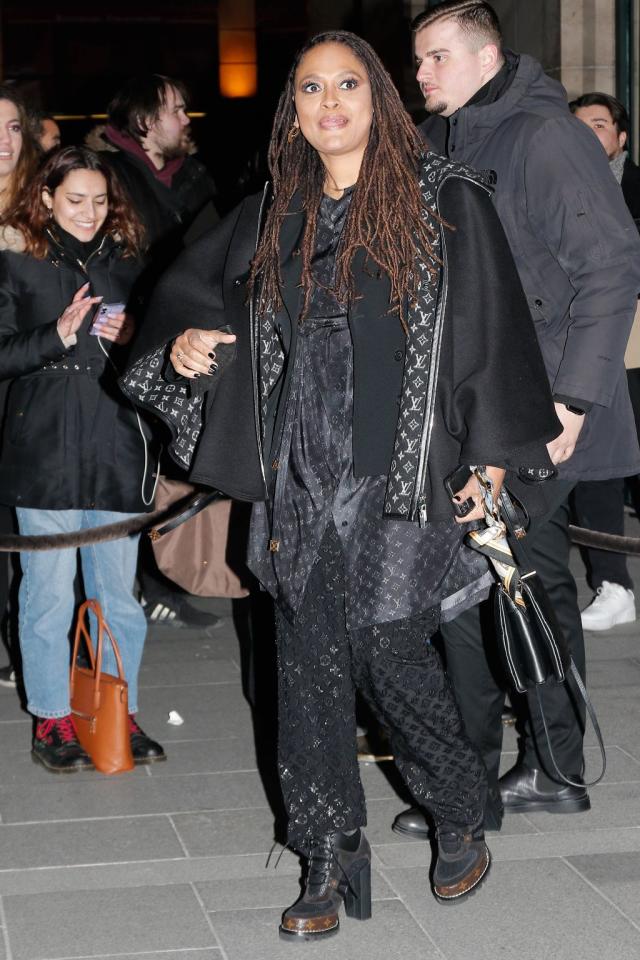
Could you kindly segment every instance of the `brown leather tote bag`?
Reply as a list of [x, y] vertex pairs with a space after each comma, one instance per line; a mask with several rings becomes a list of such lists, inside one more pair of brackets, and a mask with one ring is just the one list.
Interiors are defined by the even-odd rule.
[[[74, 725], [80, 743], [93, 762], [98, 771], [105, 774], [114, 774], [133, 770], [134, 763], [131, 749], [128, 714], [128, 688], [117, 643], [103, 616], [100, 605], [95, 599], [89, 599], [79, 607], [74, 643], [70, 681], [71, 711]], [[118, 677], [102, 672], [103, 649], [106, 633], [112, 646], [118, 670]], [[95, 614], [98, 626], [97, 650], [95, 654], [87, 623], [89, 610]], [[79, 667], [76, 662], [81, 638], [85, 642], [91, 667]]]

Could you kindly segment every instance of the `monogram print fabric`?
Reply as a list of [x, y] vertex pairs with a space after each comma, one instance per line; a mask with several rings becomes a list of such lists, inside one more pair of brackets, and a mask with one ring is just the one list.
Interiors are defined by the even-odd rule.
[[[443, 318], [439, 314], [439, 288], [446, 280], [446, 266], [440, 267], [438, 259], [442, 260], [443, 244], [441, 224], [432, 216], [438, 207], [438, 190], [449, 175], [461, 176], [486, 186], [483, 176], [437, 155], [429, 154], [423, 166], [420, 182], [424, 204], [424, 217], [436, 231], [432, 243], [433, 257], [415, 260], [420, 273], [417, 302], [409, 309], [407, 344], [401, 403], [393, 456], [388, 480], [384, 511], [387, 516], [414, 520], [417, 499], [421, 492], [417, 487], [420, 481], [418, 473], [421, 455], [427, 462], [431, 409], [437, 384], [437, 370]], [[430, 267], [435, 268], [435, 275], [430, 272]]]
[[201, 430], [203, 396], [191, 382], [182, 378], [175, 383], [167, 380], [164, 375], [166, 362], [166, 348], [163, 346], [143, 356], [120, 382], [123, 391], [136, 403], [160, 417], [170, 429], [172, 436], [169, 452], [185, 469], [189, 468]]
[[307, 855], [313, 837], [366, 825], [365, 801], [357, 763], [354, 688], [359, 688], [382, 724], [388, 729], [397, 768], [416, 801], [431, 813], [437, 825], [473, 826], [482, 819], [486, 790], [486, 775], [482, 762], [466, 736], [457, 707], [437, 653], [427, 640], [437, 625], [438, 611], [434, 608], [415, 618], [346, 632], [344, 603], [345, 587], [343, 551], [333, 523], [326, 530], [295, 626], [276, 608], [278, 647], [279, 721], [278, 755], [281, 784], [288, 816], [289, 842], [293, 848]]

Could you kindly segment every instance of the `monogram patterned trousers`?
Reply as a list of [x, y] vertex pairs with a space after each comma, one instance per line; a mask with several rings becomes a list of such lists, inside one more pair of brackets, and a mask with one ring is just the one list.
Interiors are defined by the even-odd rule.
[[288, 818], [288, 837], [291, 847], [307, 855], [312, 838], [366, 825], [365, 801], [357, 763], [355, 708], [355, 691], [357, 687], [388, 731], [396, 764], [415, 801], [429, 812], [437, 825], [473, 826], [483, 819], [487, 775], [480, 757], [465, 734], [460, 715], [439, 658], [427, 639], [437, 629], [438, 611], [434, 607], [419, 617], [346, 631], [344, 600], [344, 566], [340, 541], [332, 522], [323, 540], [300, 609], [293, 625], [276, 609], [279, 697], [279, 772]]

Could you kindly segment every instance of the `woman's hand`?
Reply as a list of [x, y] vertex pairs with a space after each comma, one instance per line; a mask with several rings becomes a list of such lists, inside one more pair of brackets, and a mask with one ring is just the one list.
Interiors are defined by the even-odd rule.
[[57, 321], [57, 327], [58, 333], [65, 346], [69, 346], [68, 339], [75, 335], [82, 324], [89, 310], [94, 306], [102, 301], [103, 297], [89, 297], [85, 296], [89, 287], [89, 282], [87, 282], [76, 292], [70, 305], [66, 307], [62, 314]]
[[132, 317], [124, 312], [107, 314], [105, 318], [101, 323], [99, 328], [100, 332], [99, 336], [116, 344], [121, 345], [125, 345], [129, 343], [133, 336], [135, 329], [135, 323]]
[[[482, 496], [478, 480], [474, 473], [462, 490], [457, 493], [454, 499], [459, 502], [463, 502], [469, 498], [473, 499], [475, 506], [466, 516], [462, 518], [456, 517], [456, 523], [463, 524], [475, 520], [484, 519], [484, 510], [482, 504]], [[486, 473], [493, 483], [493, 492], [494, 502], [498, 501], [505, 474], [505, 470], [497, 467], [487, 466]]]
[[205, 375], [213, 375], [217, 369], [215, 349], [219, 343], [233, 343], [236, 339], [236, 335], [225, 333], [219, 330], [203, 330], [191, 328], [185, 331], [173, 341], [170, 357], [172, 365], [177, 373], [190, 379]]

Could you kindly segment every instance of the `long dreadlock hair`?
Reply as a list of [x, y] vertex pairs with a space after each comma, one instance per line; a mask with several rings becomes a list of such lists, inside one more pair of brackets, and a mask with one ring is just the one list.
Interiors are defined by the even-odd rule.
[[250, 295], [260, 288], [260, 304], [275, 309], [281, 306], [280, 284], [279, 239], [282, 224], [295, 193], [299, 190], [306, 221], [300, 252], [302, 263], [301, 285], [304, 296], [302, 318], [308, 310], [312, 288], [311, 262], [314, 250], [318, 210], [323, 194], [326, 171], [318, 153], [303, 136], [289, 137], [296, 115], [294, 102], [296, 73], [306, 53], [318, 45], [340, 43], [348, 47], [365, 68], [371, 89], [373, 116], [370, 134], [344, 228], [336, 263], [335, 294], [341, 302], [350, 302], [354, 292], [351, 265], [355, 253], [360, 247], [366, 251], [367, 259], [388, 275], [391, 284], [390, 311], [398, 311], [406, 333], [406, 301], [415, 302], [419, 279], [415, 258], [419, 254], [435, 273], [434, 256], [431, 245], [435, 232], [425, 214], [417, 172], [425, 150], [424, 144], [405, 108], [389, 75], [372, 47], [360, 37], [347, 31], [329, 31], [314, 36], [298, 52], [281, 95], [273, 126], [268, 158], [273, 190], [273, 199], [252, 265], [249, 285]]

